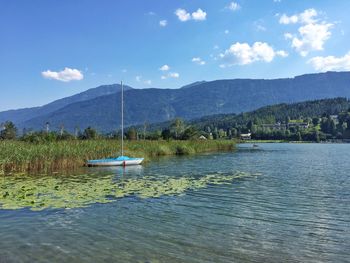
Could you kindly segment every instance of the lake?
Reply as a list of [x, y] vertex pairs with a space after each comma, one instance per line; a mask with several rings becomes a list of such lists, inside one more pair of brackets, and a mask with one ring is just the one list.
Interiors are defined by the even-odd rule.
[[261, 144], [254, 149], [251, 144], [238, 145], [236, 152], [215, 153], [184, 157], [168, 157], [153, 161], [141, 167], [111, 168], [85, 168], [70, 175], [40, 176], [25, 176], [9, 178], [0, 177], [0, 189], [3, 196], [0, 200], [0, 262], [299, 262], [350, 262], [350, 144]]

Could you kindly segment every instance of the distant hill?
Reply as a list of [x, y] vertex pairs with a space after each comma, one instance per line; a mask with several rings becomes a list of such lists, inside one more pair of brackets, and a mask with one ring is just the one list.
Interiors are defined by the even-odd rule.
[[[176, 117], [181, 117], [188, 120], [214, 114], [237, 113], [251, 111], [267, 105], [272, 105], [282, 103], [293, 103], [303, 101], [339, 97], [350, 98], [350, 72], [326, 72], [328, 73], [309, 74], [291, 78], [269, 80], [261, 79], [243, 79], [221, 80], [194, 83], [179, 89], [130, 89], [125, 92], [125, 125], [137, 125], [146, 122], [150, 123], [170, 120]], [[82, 129], [88, 126], [94, 127], [101, 131], [110, 131], [119, 128], [120, 122], [120, 95], [114, 92], [115, 88], [111, 86], [104, 94], [92, 93], [91, 97], [85, 97], [81, 94], [75, 99], [64, 98], [62, 103], [55, 102], [38, 108], [24, 109], [13, 112], [6, 112], [0, 113], [0, 122], [8, 119], [14, 121], [19, 128], [41, 129], [48, 120], [53, 128], [58, 128], [62, 123], [68, 131], [78, 127]], [[92, 90], [88, 90], [89, 95]]]
[[239, 114], [223, 114], [207, 116], [198, 119], [192, 120], [189, 123], [196, 126], [201, 129], [208, 126], [213, 126], [225, 129], [235, 126], [246, 125], [249, 121], [258, 122], [258, 124], [273, 124], [277, 122], [284, 122], [288, 118], [292, 119], [309, 118], [319, 117], [323, 115], [336, 115], [343, 111], [347, 111], [350, 107], [350, 101], [345, 98], [335, 98], [333, 99], [327, 99], [310, 101], [288, 104], [281, 104], [266, 106], [253, 111]]
[[[253, 111], [245, 112], [237, 114], [233, 113], [227, 114], [218, 114], [210, 115], [186, 121], [186, 124], [195, 126], [200, 130], [205, 130], [206, 127], [216, 127], [219, 129], [225, 129], [237, 126], [245, 126], [249, 121], [258, 122], [258, 124], [273, 124], [277, 122], [285, 122], [286, 118], [294, 119], [319, 117], [323, 115], [336, 115], [341, 112], [347, 111], [350, 107], [350, 100], [346, 98], [334, 98], [330, 99], [314, 100], [287, 104], [285, 103], [266, 106], [260, 108]], [[147, 128], [148, 131], [152, 131], [161, 130], [169, 127], [173, 121], [173, 120], [150, 124]], [[143, 127], [143, 125], [133, 126], [140, 131]]]
[[[88, 90], [74, 95], [72, 96], [60, 99], [40, 107], [27, 108], [15, 110], [11, 110], [0, 112], [0, 123], [5, 121], [10, 120], [17, 124], [27, 121], [27, 120], [35, 118], [39, 116], [44, 116], [64, 107], [73, 103], [80, 102], [92, 99], [101, 96], [110, 94], [115, 93], [120, 91], [120, 84], [114, 84], [112, 85], [104, 85], [94, 88]], [[125, 90], [131, 89], [130, 87], [124, 86]]]

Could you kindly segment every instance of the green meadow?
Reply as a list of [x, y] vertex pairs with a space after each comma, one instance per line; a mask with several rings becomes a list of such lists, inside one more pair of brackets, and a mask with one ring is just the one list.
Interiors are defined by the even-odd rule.
[[[6, 140], [0, 141], [0, 174], [5, 174], [33, 172], [50, 172], [76, 168], [84, 166], [87, 160], [111, 157], [115, 157], [120, 155], [120, 143], [118, 140], [104, 139], [96, 140], [73, 140], [38, 143], [37, 144], [28, 142]], [[163, 140], [151, 141], [126, 141], [124, 147], [124, 154], [133, 157], [144, 157], [146, 162], [155, 157], [169, 155], [187, 155], [206, 152], [222, 151], [226, 151], [234, 149], [235, 142], [231, 140], [208, 140], [202, 141], [196, 140], [192, 141], [188, 140], [173, 140], [167, 141]]]

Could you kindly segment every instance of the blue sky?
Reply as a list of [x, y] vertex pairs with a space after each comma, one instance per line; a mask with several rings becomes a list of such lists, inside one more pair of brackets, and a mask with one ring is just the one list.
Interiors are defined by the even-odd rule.
[[312, 1], [276, 0], [237, 0], [233, 1], [213, 0], [192, 1], [136, 0], [74, 0], [36, 0], [30, 1], [0, 0], [0, 110], [42, 105], [56, 99], [71, 95], [102, 84], [117, 83], [121, 80], [135, 88], [177, 88], [195, 81], [234, 78], [268, 78], [291, 77], [302, 74], [332, 70], [350, 70], [350, 18], [348, 14], [350, 7], [350, 0], [318, 0]]

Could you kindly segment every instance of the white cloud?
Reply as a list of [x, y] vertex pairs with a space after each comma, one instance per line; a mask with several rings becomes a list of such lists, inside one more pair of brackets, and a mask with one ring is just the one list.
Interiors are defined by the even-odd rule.
[[232, 11], [236, 11], [240, 9], [240, 5], [239, 4], [235, 2], [231, 2], [226, 8]]
[[297, 23], [299, 19], [298, 16], [294, 15], [289, 17], [285, 14], [284, 14], [280, 17], [279, 22], [281, 24], [293, 24]]
[[293, 37], [294, 36], [290, 33], [285, 33], [284, 35], [285, 39], [292, 39]]
[[167, 20], [161, 20], [160, 22], [159, 20], [159, 24], [162, 28], [163, 27], [167, 26]]
[[265, 27], [261, 25], [257, 24], [256, 26], [256, 30], [259, 31], [266, 31], [267, 30], [266, 27]]
[[161, 76], [161, 79], [164, 80], [170, 78], [179, 78], [180, 74], [179, 76], [179, 73], [175, 72], [171, 72], [166, 75]]
[[192, 57], [192, 62], [193, 62], [199, 65], [204, 65], [207, 63], [204, 61], [199, 57], [194, 57], [193, 59]]
[[296, 49], [300, 54], [302, 56], [306, 56], [309, 52], [314, 51], [318, 51], [323, 50], [323, 46], [326, 41], [330, 38], [331, 34], [332, 33], [328, 30], [334, 25], [329, 23], [328, 24], [322, 23], [324, 24], [308, 24], [303, 26], [298, 29], [300, 37], [294, 36], [292, 39], [292, 44], [291, 42], [292, 47]]
[[57, 72], [49, 70], [41, 72], [41, 73], [44, 78], [57, 80], [65, 82], [68, 82], [74, 80], [82, 80], [84, 77], [82, 72], [77, 69], [73, 69], [65, 67], [64, 70]]
[[179, 78], [180, 75], [178, 74], [180, 73], [172, 72], [168, 74], [168, 77], [173, 78]]
[[264, 21], [265, 20], [261, 19], [256, 21], [252, 24], [254, 25], [256, 31], [266, 31], [267, 29], [264, 25], [263, 27]]
[[191, 14], [186, 11], [185, 9], [179, 9], [181, 8], [177, 9], [175, 12], [176, 17], [177, 16], [179, 20], [183, 22], [187, 21], [191, 19]]
[[323, 47], [326, 41], [330, 38], [331, 34], [330, 30], [334, 25], [331, 23], [326, 23], [325, 21], [319, 22], [317, 10], [313, 9], [308, 9], [304, 11], [304, 12], [290, 16], [283, 14], [278, 21], [282, 24], [294, 24], [298, 23], [302, 25], [298, 29], [298, 34], [286, 33], [284, 35], [285, 38], [291, 41], [291, 46], [302, 56], [307, 56], [309, 52], [314, 51], [318, 51], [323, 50]]
[[201, 21], [206, 20], [206, 17], [207, 13], [203, 11], [203, 10], [199, 8], [197, 11], [192, 13], [192, 19], [197, 21]]
[[283, 50], [279, 50], [274, 53], [278, 56], [285, 57], [287, 57], [289, 55], [288, 52], [287, 52]]
[[319, 56], [312, 58], [307, 62], [311, 64], [312, 64], [315, 70], [320, 71], [344, 70], [350, 70], [350, 52], [349, 52], [342, 57], [337, 57], [331, 56], [323, 57]]
[[141, 83], [142, 81], [143, 84], [150, 85], [152, 84], [152, 81], [150, 80], [144, 80], [143, 82], [142, 78], [143, 80], [143, 77], [139, 75], [138, 74], [135, 78], [136, 81]]
[[184, 22], [188, 21], [192, 19], [196, 21], [201, 21], [206, 20], [207, 13], [201, 9], [199, 8], [194, 12], [191, 14], [184, 9], [183, 9], [180, 8], [175, 11], [175, 15], [177, 16], [180, 21]]
[[166, 64], [164, 65], [163, 66], [158, 69], [162, 71], [167, 71], [171, 68]]
[[225, 34], [229, 34], [229, 30], [226, 29], [224, 32]]
[[218, 45], [214, 45], [213, 49], [215, 50], [219, 49], [219, 46]]
[[219, 66], [223, 67], [235, 65], [245, 65], [250, 64], [254, 62], [260, 61], [267, 62], [271, 62], [275, 56], [287, 57], [287, 53], [281, 50], [279, 51], [274, 51], [274, 49], [266, 43], [260, 42], [256, 42], [251, 46], [247, 43], [240, 43], [238, 42], [230, 46], [225, 52], [220, 54], [219, 57], [225, 62]]
[[306, 10], [300, 14], [299, 15], [299, 19], [301, 23], [310, 24], [308, 23], [313, 23], [317, 22], [317, 20], [313, 18], [318, 16], [318, 15], [317, 11], [314, 9], [308, 9]]
[[286, 14], [282, 14], [279, 21], [280, 24], [290, 24], [301, 23], [305, 24], [314, 23], [318, 21], [314, 18], [318, 16], [318, 15], [317, 11], [314, 9], [307, 9], [303, 12], [299, 14], [295, 14], [291, 16], [287, 16]]

